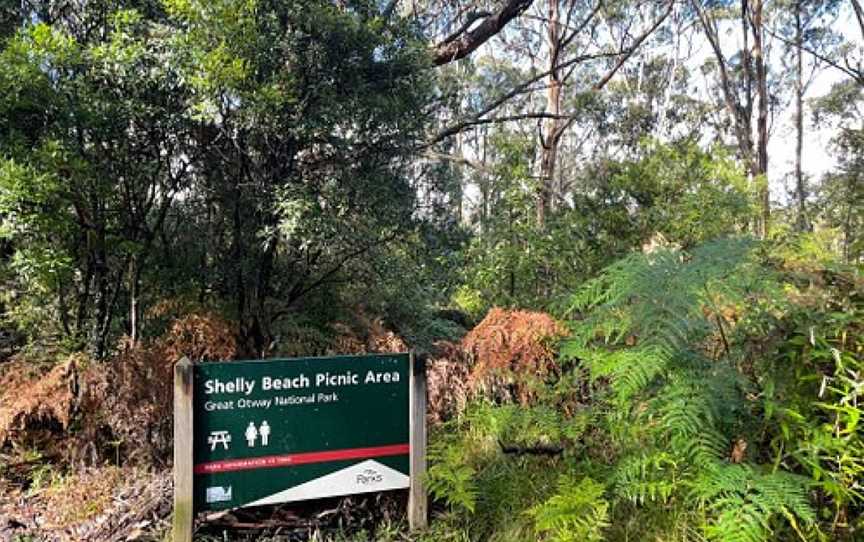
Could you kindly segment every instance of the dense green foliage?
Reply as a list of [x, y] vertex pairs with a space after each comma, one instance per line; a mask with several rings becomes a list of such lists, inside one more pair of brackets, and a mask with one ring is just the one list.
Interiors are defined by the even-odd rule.
[[[89, 438], [95, 463], [107, 457], [99, 440], [133, 433], [168, 455], [170, 356], [267, 357], [412, 348], [431, 354], [441, 412], [434, 412], [428, 484], [433, 499], [431, 528], [417, 540], [492, 541], [864, 541], [864, 282], [864, 46], [864, 10], [858, 0], [800, 1], [353, 0], [0, 0], [0, 378], [7, 358], [28, 375], [9, 382], [35, 382], [32, 360], [76, 359], [123, 401], [158, 419], [160, 430], [125, 433], [85, 408], [76, 372], [51, 371], [70, 414], [22, 401], [51, 437]], [[405, 539], [400, 518], [386, 520], [336, 538]], [[45, 464], [29, 470], [29, 498], [66, 466]], [[48, 456], [6, 440], [0, 446], [30, 466]], [[499, 318], [474, 342], [458, 339], [492, 310]], [[818, 145], [835, 163], [807, 163], [804, 149]], [[0, 422], [12, 425], [8, 398], [0, 392]], [[567, 328], [567, 337], [556, 345], [537, 338]], [[767, 141], [786, 136], [779, 151]]]
[[[176, 1], [145, 7], [111, 1], [54, 17], [49, 8], [10, 36], [0, 52], [0, 208], [5, 263], [7, 316], [29, 338], [87, 348], [100, 358], [120, 333], [138, 338], [147, 332], [147, 311], [165, 299], [214, 307], [239, 323], [244, 352], [259, 356], [280, 334], [280, 327], [299, 318], [325, 323], [333, 319], [332, 304], [347, 308], [368, 297], [368, 285], [383, 279], [393, 285], [392, 262], [401, 259], [413, 269], [432, 256], [416, 250], [426, 231], [438, 231], [433, 217], [417, 214], [417, 184], [408, 177], [408, 153], [424, 125], [431, 87], [421, 40], [408, 24], [381, 22], [371, 4], [361, 2], [347, 12], [325, 1], [297, 3], [224, 0], [216, 3]], [[405, 282], [422, 307], [441, 293]], [[377, 292], [367, 301], [380, 304]]]
[[[465, 454], [444, 453], [431, 473], [433, 488], [457, 510], [462, 508], [477, 539], [523, 540], [509, 531], [531, 523], [540, 538], [551, 540], [618, 540], [637, 539], [743, 541], [853, 539], [860, 535], [864, 500], [859, 488], [863, 460], [857, 387], [861, 386], [862, 283], [852, 270], [793, 267], [765, 245], [744, 238], [702, 244], [689, 250], [662, 249], [649, 254], [634, 254], [615, 263], [577, 290], [566, 313], [572, 320], [572, 336], [561, 345], [562, 379], [549, 383], [537, 406], [521, 412], [532, 421], [520, 424], [510, 413], [513, 406], [478, 405], [466, 413], [446, 440]], [[555, 486], [547, 475], [538, 476], [522, 502], [496, 502], [500, 507], [515, 506], [522, 512], [503, 525], [474, 505], [475, 495], [485, 495], [503, 481], [488, 479], [485, 473], [511, 461], [498, 447], [497, 442], [520, 442], [527, 447], [552, 443], [564, 449], [559, 460], [532, 460], [561, 477]]]
[[533, 213], [535, 186], [531, 179], [526, 143], [505, 137], [498, 143], [499, 165], [487, 189], [490, 195], [479, 218], [481, 229], [465, 253], [470, 265], [464, 269], [465, 285], [456, 298], [457, 303], [470, 312], [482, 313], [492, 306], [511, 306], [549, 309], [561, 304], [581, 283], [618, 258], [652, 240], [688, 247], [706, 240], [744, 230], [754, 215], [753, 198], [743, 171], [719, 149], [704, 151], [691, 141], [668, 144], [645, 141], [634, 159], [603, 162], [596, 167], [602, 171], [588, 171], [584, 189], [574, 195], [573, 208], [565, 208], [552, 215], [542, 228], [537, 227]]

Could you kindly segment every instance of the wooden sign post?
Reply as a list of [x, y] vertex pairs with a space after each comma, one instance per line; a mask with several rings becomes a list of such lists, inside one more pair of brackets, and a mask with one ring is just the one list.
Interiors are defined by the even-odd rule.
[[185, 357], [174, 366], [174, 497], [173, 538], [174, 542], [192, 542], [194, 514], [193, 487], [193, 436], [194, 432], [193, 399], [193, 378], [194, 365]]
[[410, 485], [408, 505], [408, 513], [409, 529], [414, 530], [427, 528], [427, 506], [428, 496], [425, 488], [427, 435], [426, 434], [426, 397], [427, 399], [425, 361], [417, 358], [412, 351], [410, 358], [411, 373], [410, 388], [410, 401], [409, 405], [410, 421]]
[[426, 467], [426, 389], [425, 366], [412, 354], [377, 354], [373, 355], [194, 364], [185, 359], [176, 365], [174, 391], [175, 541], [191, 542], [194, 513], [408, 488], [408, 519], [411, 530], [427, 527], [427, 499], [424, 482]]

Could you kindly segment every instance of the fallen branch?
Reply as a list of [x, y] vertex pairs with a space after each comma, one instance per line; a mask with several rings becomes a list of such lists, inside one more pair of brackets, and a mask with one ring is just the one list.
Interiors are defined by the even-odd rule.
[[503, 453], [509, 455], [515, 455], [519, 456], [524, 455], [549, 456], [551, 457], [561, 455], [564, 450], [563, 446], [555, 445], [545, 445], [541, 444], [525, 447], [513, 445], [507, 445], [500, 441], [499, 444]]

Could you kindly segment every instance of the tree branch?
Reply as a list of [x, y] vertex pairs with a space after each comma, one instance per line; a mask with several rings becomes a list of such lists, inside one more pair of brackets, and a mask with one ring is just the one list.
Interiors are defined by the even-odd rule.
[[492, 170], [483, 164], [478, 162], [472, 161], [461, 155], [456, 155], [431, 151], [425, 151], [424, 156], [432, 160], [437, 160], [448, 161], [456, 164], [465, 165], [483, 173], [492, 174]]
[[[505, 122], [527, 118], [557, 118], [549, 114], [530, 113], [525, 116], [519, 115], [489, 119], [482, 118], [516, 96], [533, 91], [530, 87], [551, 74], [575, 64], [595, 59], [620, 57], [610, 71], [590, 88], [594, 91], [602, 90], [632, 55], [641, 45], [668, 17], [672, 11], [674, 1], [670, 0], [666, 10], [651, 27], [642, 34], [627, 48], [612, 52], [581, 55], [572, 58], [558, 64], [550, 69], [535, 75], [531, 77], [508, 92], [495, 99], [469, 119], [462, 121], [441, 130], [428, 142], [424, 146], [428, 147], [460, 132], [469, 127], [481, 124], [487, 124], [497, 122]], [[557, 116], [569, 120], [565, 127], [570, 125], [576, 118], [572, 115]], [[596, 12], [596, 8], [591, 15], [579, 26], [583, 28]]]
[[565, 119], [567, 120], [575, 118], [575, 115], [561, 114], [556, 114], [545, 112], [531, 112], [527, 113], [496, 117], [482, 118], [476, 118], [462, 122], [458, 125], [458, 129], [454, 134], [459, 132], [467, 128], [480, 125], [501, 123], [533, 119]]
[[493, 13], [486, 11], [480, 11], [478, 12], [473, 12], [468, 15], [462, 26], [439, 43], [437, 47], [441, 47], [452, 42], [468, 30], [477, 20], [490, 17]]
[[[564, 36], [560, 43], [560, 48], [562, 49], [568, 46], [575, 38], [579, 34], [580, 34], [595, 17], [604, 5], [604, 0], [599, 0], [587, 17], [580, 22], [580, 24], [567, 35]], [[568, 12], [568, 25], [569, 23], [569, 18], [570, 14]]]
[[[482, 23], [473, 30], [465, 33], [460, 37], [456, 35], [450, 36], [443, 42], [436, 45], [433, 50], [433, 61], [436, 66], [444, 65], [467, 56], [503, 29], [509, 22], [523, 13], [532, 4], [534, 0], [508, 0], [504, 6], [496, 13], [485, 18]], [[462, 26], [466, 31], [470, 24]]]
[[391, 0], [386, 6], [382, 12], [382, 18], [386, 20], [390, 18], [395, 10], [398, 4], [399, 0]]
[[[859, 85], [864, 86], [864, 73], [850, 66], [847, 60], [846, 67], [806, 46], [802, 43], [800, 45], [801, 49], [809, 54], [819, 61], [823, 62], [829, 66], [842, 72], [855, 80]], [[764, 27], [765, 31], [774, 38], [778, 39], [788, 45], [799, 46], [796, 42], [785, 37], [776, 31], [768, 27]]]
[[622, 55], [607, 75], [594, 85], [593, 90], [600, 90], [611, 80], [618, 71], [649, 36], [655, 32], [671, 13], [674, 5], [674, 0], [667, 1], [667, 8], [664, 12], [647, 31], [642, 34], [633, 42], [629, 48], [625, 49]]
[[507, 455], [518, 455], [557, 456], [562, 454], [564, 450], [564, 446], [549, 444], [537, 444], [533, 446], [528, 446], [508, 445], [499, 440], [498, 443], [503, 453]]
[[288, 300], [289, 305], [293, 303], [318, 287], [324, 284], [337, 273], [349, 262], [376, 247], [394, 240], [404, 234], [398, 230], [383, 237], [376, 239], [370, 243], [361, 247], [342, 256], [330, 269], [326, 271], [317, 279], [303, 287], [301, 282], [298, 284], [299, 288], [294, 289], [289, 293]]
[[861, 3], [857, 0], [850, 0], [858, 22], [862, 37], [864, 37], [864, 9], [862, 9]]
[[623, 53], [619, 51], [614, 53], [602, 53], [590, 55], [581, 55], [561, 63], [553, 68], [533, 76], [506, 93], [493, 100], [477, 113], [467, 120], [459, 122], [441, 130], [425, 145], [428, 146], [439, 142], [462, 131], [466, 128], [478, 124], [484, 124], [477, 121], [516, 96], [535, 91], [531, 86], [556, 71], [577, 63], [594, 59], [612, 57]]

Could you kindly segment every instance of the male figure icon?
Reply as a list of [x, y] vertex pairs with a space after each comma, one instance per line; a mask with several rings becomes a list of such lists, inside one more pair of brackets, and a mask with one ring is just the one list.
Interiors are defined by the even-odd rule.
[[270, 424], [265, 420], [261, 423], [261, 427], [257, 429], [261, 436], [261, 446], [267, 446], [270, 442]]
[[271, 432], [271, 428], [265, 419], [261, 424], [259, 431], [261, 438], [261, 445], [266, 447], [269, 443], [269, 436]]

